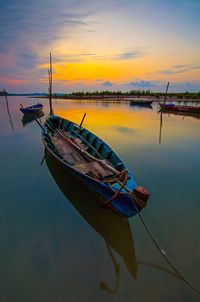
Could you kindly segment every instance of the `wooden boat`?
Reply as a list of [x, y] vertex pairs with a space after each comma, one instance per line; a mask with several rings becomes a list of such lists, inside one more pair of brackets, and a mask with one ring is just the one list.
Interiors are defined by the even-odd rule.
[[200, 113], [200, 106], [193, 106], [177, 105], [172, 103], [168, 104], [170, 103], [159, 103], [160, 107], [162, 111], [173, 112], [191, 113]]
[[143, 107], [141, 106], [147, 107], [151, 107], [151, 106], [153, 102], [153, 100], [131, 100], [130, 102], [130, 106], [139, 106]]
[[103, 206], [107, 208], [112, 208], [115, 212], [124, 217], [128, 218], [138, 213], [146, 206], [149, 195], [148, 191], [142, 187], [137, 187], [136, 183], [131, 173], [115, 152], [104, 142], [94, 134], [88, 130], [70, 121], [54, 115], [51, 115], [44, 124], [42, 134], [43, 140], [45, 147], [55, 160], [61, 163], [66, 170], [82, 182], [88, 187], [98, 193], [103, 199]]
[[35, 104], [37, 105], [27, 106], [29, 107], [23, 107], [22, 103], [21, 105], [20, 103], [21, 109], [20, 107], [21, 112], [25, 114], [26, 113], [35, 113], [41, 111], [42, 111], [43, 107], [43, 105], [39, 103]]

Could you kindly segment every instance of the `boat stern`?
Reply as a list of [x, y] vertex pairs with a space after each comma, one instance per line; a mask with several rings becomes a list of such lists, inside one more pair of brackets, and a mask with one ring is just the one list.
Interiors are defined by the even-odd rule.
[[133, 191], [133, 196], [135, 203], [139, 205], [143, 208], [147, 206], [147, 202], [149, 198], [150, 194], [148, 190], [145, 188], [141, 186], [137, 186]]

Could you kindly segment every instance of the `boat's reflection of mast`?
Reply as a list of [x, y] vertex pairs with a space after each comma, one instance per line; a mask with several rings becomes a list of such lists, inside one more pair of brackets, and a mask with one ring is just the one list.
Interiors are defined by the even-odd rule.
[[109, 288], [105, 282], [100, 282], [100, 289], [103, 290], [104, 290], [110, 293], [116, 293], [119, 287], [120, 281], [119, 277], [120, 267], [116, 260], [114, 256], [114, 254], [108, 242], [105, 239], [106, 243], [107, 249], [112, 261], [114, 267], [116, 278], [116, 284], [114, 288], [112, 289]]
[[14, 126], [13, 128], [12, 118], [10, 113], [8, 100], [7, 95], [7, 93], [5, 89], [4, 90], [4, 94], [6, 102], [7, 112], [9, 117], [9, 121], [11, 126], [12, 132], [14, 132]]
[[[161, 118], [163, 118], [162, 115], [162, 109], [160, 109], [160, 124], [159, 139], [159, 144], [161, 144], [162, 134], [163, 119]], [[168, 82], [167, 84], [164, 98], [163, 103], [164, 104], [166, 103], [167, 95], [168, 90], [169, 86], [170, 83]]]
[[163, 118], [162, 114], [163, 114], [161, 110], [160, 112], [160, 121], [159, 136], [159, 144], [161, 144], [162, 140], [162, 132], [163, 122]]

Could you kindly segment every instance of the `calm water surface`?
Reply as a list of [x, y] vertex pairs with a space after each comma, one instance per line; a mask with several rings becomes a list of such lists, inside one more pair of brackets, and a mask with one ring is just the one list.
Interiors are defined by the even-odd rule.
[[[4, 97], [0, 97], [0, 147], [1, 159], [0, 180], [1, 186], [0, 201], [0, 301], [5, 302], [75, 302], [106, 301], [166, 302], [170, 301], [183, 302], [199, 301], [199, 296], [190, 288], [174, 275], [150, 240], [137, 216], [125, 221], [109, 211], [100, 208], [97, 196], [61, 170], [48, 157], [44, 158], [44, 151], [39, 126], [35, 122], [22, 124], [22, 114], [19, 110], [19, 103], [26, 105], [34, 103], [32, 99], [21, 97], [8, 97], [12, 124], [9, 118]], [[94, 132], [109, 144], [120, 156], [135, 175], [137, 183], [148, 188], [151, 194], [148, 206], [143, 212], [143, 216], [162, 247], [185, 275], [193, 281], [196, 286], [200, 287], [200, 242], [199, 238], [200, 222], [200, 176], [200, 119], [175, 115], [158, 114], [155, 104], [153, 109], [132, 107], [127, 103], [110, 103], [90, 101], [54, 100], [54, 108], [56, 114], [80, 123], [83, 113], [88, 112], [83, 126]], [[48, 101], [41, 98], [46, 114], [48, 113]]]

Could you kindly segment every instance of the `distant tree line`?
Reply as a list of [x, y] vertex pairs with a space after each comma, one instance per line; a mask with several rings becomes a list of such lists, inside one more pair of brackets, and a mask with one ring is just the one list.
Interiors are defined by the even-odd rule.
[[[101, 91], [92, 91], [94, 92], [86, 91], [88, 92], [81, 91], [77, 91], [73, 92], [70, 94], [63, 94], [62, 96], [54, 93], [53, 97], [57, 98], [55, 97], [69, 98], [70, 96], [79, 98], [94, 97], [122, 97], [130, 96], [140, 97], [144, 96], [145, 97], [150, 97], [161, 98], [166, 95], [164, 94], [166, 93], [158, 92], [153, 92], [150, 90], [141, 90], [139, 89], [135, 90], [131, 90], [127, 92], [117, 91], [111, 91], [107, 90]], [[174, 97], [180, 99], [196, 99], [200, 98], [200, 91], [198, 92], [191, 92], [185, 91], [187, 92], [175, 93], [167, 93], [168, 98], [169, 97]]]
[[104, 91], [84, 92], [85, 91], [72, 92], [72, 95], [79, 96], [124, 96], [131, 95], [135, 96], [142, 95], [151, 96], [152, 94], [153, 93], [149, 90], [132, 90], [128, 92], [117, 91], [113, 91], [105, 90]]

